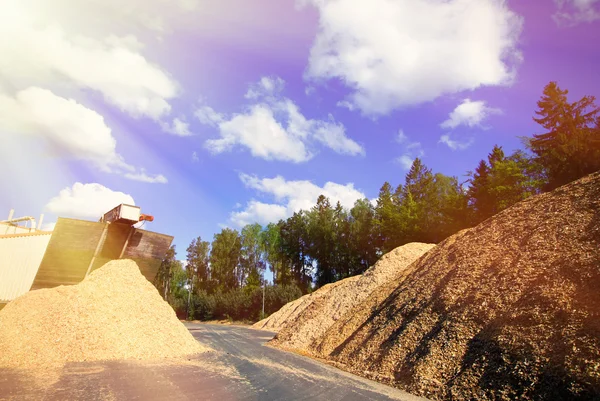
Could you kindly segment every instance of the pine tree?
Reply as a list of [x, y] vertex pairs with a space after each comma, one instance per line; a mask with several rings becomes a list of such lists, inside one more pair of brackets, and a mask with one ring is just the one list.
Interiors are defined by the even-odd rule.
[[281, 249], [285, 259], [289, 264], [290, 282], [295, 284], [301, 289], [303, 293], [307, 293], [312, 283], [312, 276], [311, 272], [312, 266], [312, 261], [309, 255], [308, 251], [310, 247], [308, 231], [308, 221], [305, 211], [296, 212], [288, 219], [280, 222]]
[[469, 172], [470, 180], [469, 178], [470, 186], [468, 192], [469, 204], [471, 211], [471, 224], [475, 225], [493, 215], [494, 207], [494, 203], [490, 191], [490, 168], [485, 160], [481, 160], [474, 172]]
[[544, 89], [542, 98], [537, 102], [539, 109], [535, 112], [539, 117], [533, 119], [548, 132], [534, 135], [529, 144], [532, 151], [537, 156], [537, 160], [546, 170], [548, 178], [548, 190], [552, 189], [600, 169], [600, 132], [598, 124], [600, 109], [594, 104], [595, 98], [591, 96], [585, 96], [580, 100], [570, 104], [567, 99], [568, 90], [561, 90], [555, 82], [550, 82]]
[[350, 229], [353, 243], [353, 247], [358, 264], [354, 269], [353, 274], [358, 274], [363, 272], [377, 261], [379, 255], [376, 246], [376, 240], [377, 236], [375, 228], [375, 211], [373, 206], [368, 199], [358, 199], [355, 203], [350, 212], [351, 218], [351, 225]]
[[392, 192], [392, 186], [386, 181], [379, 191], [379, 195], [375, 209], [375, 225], [377, 234], [376, 247], [383, 253], [387, 253], [399, 245], [399, 232], [400, 216], [396, 201]]

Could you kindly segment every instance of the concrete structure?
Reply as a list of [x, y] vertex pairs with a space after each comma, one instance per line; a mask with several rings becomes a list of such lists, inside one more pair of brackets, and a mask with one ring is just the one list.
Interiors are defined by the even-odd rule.
[[29, 291], [44, 255], [51, 237], [52, 233], [48, 232], [37, 231], [37, 232], [18, 234], [4, 235], [0, 235], [0, 305], [9, 301]]
[[142, 273], [149, 281], [153, 281], [163, 258], [173, 239], [171, 236], [134, 228], [127, 224], [85, 221], [76, 219], [58, 218], [52, 237], [33, 283], [31, 289], [48, 288], [60, 285], [69, 285], [81, 282], [88, 274], [111, 260], [123, 258], [134, 260], [138, 265]]
[[[53, 232], [35, 231], [35, 220], [31, 217], [12, 219], [12, 210], [8, 220], [0, 222], [0, 309], [8, 302], [30, 290], [66, 285], [77, 284], [93, 271], [111, 260], [124, 258], [134, 260], [138, 265], [142, 274], [150, 281], [154, 280], [165, 254], [173, 240], [172, 236], [134, 228], [130, 223], [140, 218], [139, 208], [126, 205], [119, 205], [118, 219], [111, 223], [106, 221], [96, 222], [59, 217]], [[31, 228], [16, 224], [26, 220], [31, 223]], [[12, 233], [7, 235], [5, 231]], [[128, 221], [123, 223], [117, 221]]]

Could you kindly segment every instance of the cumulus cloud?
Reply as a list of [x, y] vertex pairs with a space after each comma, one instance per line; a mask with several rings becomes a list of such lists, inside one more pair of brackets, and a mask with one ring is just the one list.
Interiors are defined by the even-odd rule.
[[382, 115], [400, 107], [426, 102], [443, 95], [485, 86], [509, 84], [513, 79], [521, 57], [517, 44], [522, 26], [522, 18], [510, 10], [504, 0], [372, 0], [368, 2], [356, 0], [304, 0], [317, 8], [320, 16], [318, 33], [312, 46], [306, 76], [311, 81], [339, 79], [353, 91], [340, 105], [359, 109], [367, 115]]
[[195, 115], [201, 123], [219, 129], [220, 138], [207, 140], [204, 147], [216, 154], [230, 151], [237, 146], [247, 148], [253, 156], [267, 160], [277, 160], [298, 163], [310, 160], [315, 155], [314, 144], [318, 143], [340, 154], [355, 155], [364, 155], [364, 149], [357, 143], [346, 136], [345, 127], [330, 115], [327, 120], [316, 120], [306, 118], [293, 101], [281, 95], [285, 83], [280, 77], [264, 77], [257, 83], [251, 85], [245, 97], [252, 102], [243, 112], [229, 116], [217, 112], [209, 106], [201, 106], [196, 110]]
[[557, 7], [557, 11], [553, 16], [553, 18], [558, 25], [572, 26], [582, 22], [591, 22], [600, 19], [600, 0], [554, 0]]
[[234, 146], [239, 145], [248, 148], [253, 156], [269, 160], [276, 160], [296, 162], [303, 162], [309, 160], [313, 156], [307, 149], [301, 138], [288, 132], [275, 118], [273, 110], [266, 104], [254, 105], [243, 114], [234, 115], [230, 120], [225, 121], [219, 125], [221, 139], [212, 139], [205, 142], [206, 147], [213, 153], [222, 153], [231, 150]]
[[447, 134], [443, 134], [440, 138], [438, 142], [441, 143], [446, 144], [450, 149], [455, 150], [464, 150], [471, 146], [474, 141], [471, 137], [468, 141], [464, 142], [460, 142], [456, 140], [451, 139], [451, 137]]
[[460, 104], [449, 114], [449, 118], [440, 124], [440, 127], [447, 129], [453, 129], [461, 125], [465, 125], [469, 127], [473, 127], [477, 126], [482, 127], [482, 123], [490, 114], [500, 114], [501, 110], [495, 108], [487, 107], [485, 101], [472, 101], [467, 98]]
[[261, 202], [255, 199], [250, 200], [244, 209], [230, 214], [230, 220], [233, 224], [241, 227], [247, 224], [257, 222], [261, 224], [265, 224], [289, 217], [295, 212], [301, 210], [307, 210], [314, 206], [319, 195], [324, 195], [329, 198], [331, 203], [335, 204], [339, 201], [341, 205], [347, 208], [351, 208], [356, 200], [365, 198], [365, 194], [354, 188], [354, 184], [350, 183], [344, 185], [328, 181], [322, 188], [307, 180], [288, 181], [280, 175], [273, 178], [260, 178], [254, 175], [240, 174], [240, 179], [247, 188], [255, 190], [263, 196], [272, 198], [274, 202], [270, 203]]
[[46, 210], [59, 216], [64, 217], [98, 220], [103, 214], [121, 203], [135, 205], [133, 197], [122, 192], [114, 191], [98, 183], [86, 183], [77, 182], [70, 187], [67, 187], [61, 190], [57, 196], [49, 200], [45, 207]]
[[124, 175], [128, 178], [148, 181], [151, 177], [140, 177], [136, 168], [126, 163], [121, 155], [116, 152], [116, 142], [111, 130], [106, 124], [102, 116], [72, 99], [66, 99], [56, 95], [49, 90], [36, 87], [31, 87], [16, 93], [13, 97], [0, 92], [0, 130], [11, 136], [29, 135], [38, 139], [47, 146], [48, 151], [57, 156], [86, 161], [103, 172], [117, 173]]
[[170, 113], [171, 108], [168, 100], [178, 95], [178, 85], [164, 70], [150, 62], [140, 53], [141, 44], [134, 36], [118, 37], [112, 34], [100, 39], [67, 32], [60, 23], [36, 15], [36, 10], [26, 2], [8, 1], [0, 16], [0, 36], [12, 39], [0, 41], [0, 70], [5, 78], [9, 79], [13, 86], [18, 87], [24, 84], [42, 86], [60, 82], [65, 84], [96, 91], [102, 94], [105, 100], [134, 117], [144, 116], [157, 120]]
[[243, 227], [250, 224], [258, 223], [262, 225], [265, 225], [272, 222], [276, 222], [282, 219], [289, 217], [287, 207], [283, 205], [263, 203], [255, 200], [251, 200], [247, 204], [243, 211], [233, 212], [230, 215], [230, 221], [235, 225], [239, 227]]

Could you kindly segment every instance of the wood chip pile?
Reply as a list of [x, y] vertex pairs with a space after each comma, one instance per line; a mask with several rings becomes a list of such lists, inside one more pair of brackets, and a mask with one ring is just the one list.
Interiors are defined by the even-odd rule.
[[0, 367], [21, 368], [47, 368], [63, 366], [66, 362], [123, 359], [154, 359], [171, 358], [203, 352], [208, 349], [199, 344], [177, 318], [173, 310], [160, 296], [155, 288], [141, 273], [136, 263], [130, 260], [114, 260], [95, 271], [77, 285], [31, 291], [9, 303], [0, 313]]
[[[323, 335], [339, 320], [345, 316], [356, 307], [362, 308], [364, 301], [380, 286], [391, 281], [396, 283], [398, 278], [411, 263], [433, 248], [434, 244], [411, 243], [397, 248], [385, 255], [373, 266], [363, 274], [338, 281], [336, 286], [329, 288], [324, 296], [319, 297], [294, 316], [287, 319], [272, 343], [286, 349], [298, 350], [303, 353], [316, 354], [316, 348], [322, 341]], [[317, 290], [314, 294], [318, 294], [321, 290]]]
[[414, 394], [442, 400], [541, 400], [600, 399], [600, 235], [600, 173], [596, 173], [551, 192], [520, 202], [474, 228], [462, 231], [444, 241], [408, 268], [408, 274], [393, 286], [378, 290], [330, 328], [314, 351], [349, 371], [399, 387]]
[[309, 294], [307, 294], [293, 301], [286, 304], [278, 311], [272, 314], [266, 318], [256, 323], [252, 326], [253, 328], [277, 332], [288, 322], [295, 320], [298, 315], [305, 309], [314, 302], [328, 294], [328, 292], [337, 286], [343, 284], [343, 280], [337, 282], [325, 285], [318, 290]]

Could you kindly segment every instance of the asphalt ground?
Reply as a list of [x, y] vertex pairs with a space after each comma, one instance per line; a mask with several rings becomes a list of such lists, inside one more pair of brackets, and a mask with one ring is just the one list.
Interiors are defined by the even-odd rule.
[[263, 344], [273, 337], [274, 333], [236, 326], [205, 324], [186, 324], [193, 336], [214, 350], [186, 360], [162, 361], [150, 362], [120, 361], [70, 363], [60, 370], [34, 374], [8, 369], [0, 369], [0, 400], [216, 400], [220, 401], [235, 400], [401, 400], [411, 401], [424, 400], [399, 390], [359, 377], [306, 357], [275, 349]]

